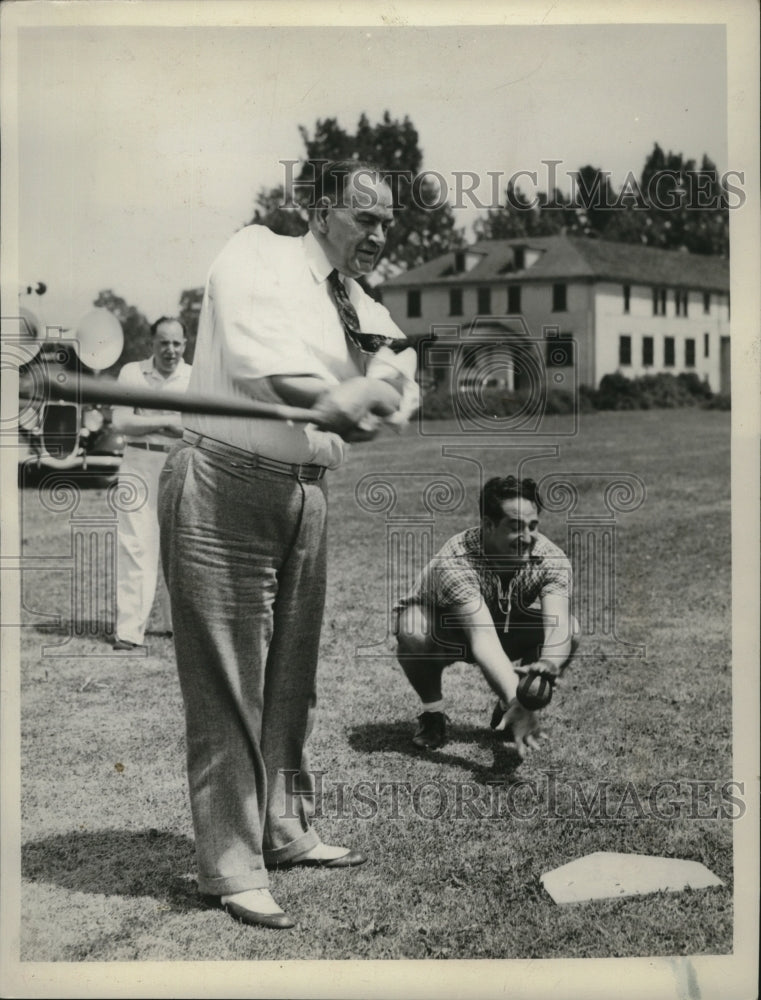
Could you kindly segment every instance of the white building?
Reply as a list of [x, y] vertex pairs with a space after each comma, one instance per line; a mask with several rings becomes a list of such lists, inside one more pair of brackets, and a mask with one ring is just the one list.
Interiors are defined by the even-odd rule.
[[[380, 287], [383, 301], [400, 327], [413, 339], [434, 335], [438, 341], [460, 337], [471, 342], [469, 351], [480, 379], [519, 389], [529, 355], [542, 358], [549, 385], [598, 385], [604, 374], [620, 372], [630, 378], [660, 372], [693, 372], [716, 392], [730, 391], [729, 334], [729, 261], [722, 258], [566, 235], [487, 241], [445, 255], [387, 280]], [[458, 380], [467, 379], [468, 364], [459, 366]]]

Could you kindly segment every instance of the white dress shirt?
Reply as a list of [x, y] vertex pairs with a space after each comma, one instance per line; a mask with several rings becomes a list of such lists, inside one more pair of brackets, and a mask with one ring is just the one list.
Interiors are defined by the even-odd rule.
[[[153, 356], [143, 360], [125, 364], [120, 371], [117, 380], [118, 384], [130, 388], [143, 390], [148, 389], [158, 392], [165, 391], [183, 393], [188, 389], [192, 367], [180, 359], [175, 371], [165, 377], [156, 369]], [[177, 415], [177, 411], [169, 409], [162, 410], [116, 406], [113, 409], [113, 421], [116, 426], [129, 422], [130, 417], [134, 414], [153, 417], [162, 415]], [[150, 433], [143, 435], [127, 435], [127, 439], [141, 442], [167, 444], [176, 441], [175, 437], [161, 433]]]
[[[280, 402], [265, 380], [272, 375], [314, 375], [334, 384], [365, 373], [365, 357], [349, 345], [326, 281], [333, 268], [312, 233], [297, 238], [276, 235], [264, 226], [254, 225], [241, 230], [229, 241], [210, 269], [201, 310], [190, 390], [195, 393]], [[320, 431], [311, 424], [294, 424], [269, 419], [237, 418], [194, 414], [186, 416], [184, 425], [191, 430], [268, 458], [297, 463], [315, 463], [333, 469], [342, 463], [345, 444], [337, 435]], [[404, 336], [385, 308], [365, 293], [355, 281], [347, 278], [344, 285], [359, 317], [361, 331], [398, 338]]]

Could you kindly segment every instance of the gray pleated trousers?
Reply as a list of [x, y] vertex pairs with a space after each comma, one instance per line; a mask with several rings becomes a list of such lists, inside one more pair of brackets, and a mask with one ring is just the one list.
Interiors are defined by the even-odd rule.
[[210, 452], [181, 442], [169, 456], [160, 480], [159, 511], [162, 562], [171, 599], [177, 664], [186, 717], [188, 781], [196, 844], [199, 891], [219, 895], [268, 885], [266, 865], [299, 857], [320, 841], [310, 825], [314, 787], [303, 748], [313, 725], [316, 697], [315, 678], [325, 595], [327, 494], [325, 480], [310, 482], [246, 466], [233, 451]]

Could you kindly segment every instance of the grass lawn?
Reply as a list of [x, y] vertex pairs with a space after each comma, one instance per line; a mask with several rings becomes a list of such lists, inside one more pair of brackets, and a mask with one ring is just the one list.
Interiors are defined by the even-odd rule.
[[[529, 958], [725, 954], [732, 951], [732, 813], [719, 788], [731, 779], [729, 414], [680, 410], [584, 415], [578, 436], [556, 438], [560, 455], [535, 458], [538, 441], [519, 452], [456, 436], [453, 424], [433, 427], [451, 438], [388, 434], [370, 445], [355, 446], [345, 467], [331, 476], [331, 562], [320, 671], [321, 711], [311, 744], [313, 766], [323, 772], [318, 830], [325, 840], [361, 848], [372, 858], [365, 867], [345, 872], [283, 871], [272, 876], [273, 895], [300, 923], [287, 934], [243, 927], [198, 902], [184, 764], [183, 720], [170, 640], [151, 636], [148, 656], [112, 654], [102, 633], [67, 639], [74, 590], [68, 564], [71, 519], [104, 516], [105, 494], [85, 490], [74, 516], [30, 489], [23, 492], [24, 555], [41, 559], [40, 567], [24, 572], [22, 648], [22, 960], [39, 961]], [[487, 731], [493, 699], [476, 668], [458, 663], [444, 677], [453, 740], [437, 754], [419, 754], [409, 743], [419, 707], [385, 644], [395, 562], [388, 571], [389, 538], [433, 536], [434, 547], [475, 521], [480, 465], [485, 477], [513, 470], [526, 457], [525, 474], [581, 473], [576, 516], [603, 525], [602, 485], [621, 474], [639, 477], [646, 490], [643, 504], [616, 515], [615, 589], [602, 599], [600, 615], [615, 612], [615, 637], [592, 636], [545, 715], [550, 739], [521, 765]], [[720, 888], [560, 907], [538, 882], [542, 873], [595, 850], [646, 853], [703, 861], [726, 884]], [[444, 472], [465, 488], [428, 521], [422, 488]], [[391, 481], [399, 497], [393, 511], [354, 493], [359, 481], [372, 474]], [[568, 514], [545, 515], [541, 528], [565, 549]], [[581, 617], [590, 594], [588, 573], [576, 608]], [[441, 457], [442, 443], [467, 458]], [[593, 797], [604, 788], [607, 807]], [[623, 655], [639, 644], [642, 656]]]

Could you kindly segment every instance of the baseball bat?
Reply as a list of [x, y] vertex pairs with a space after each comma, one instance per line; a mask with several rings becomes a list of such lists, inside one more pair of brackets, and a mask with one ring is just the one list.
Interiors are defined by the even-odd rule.
[[242, 399], [231, 400], [224, 397], [166, 391], [158, 392], [127, 387], [112, 381], [62, 371], [54, 375], [44, 374], [21, 383], [19, 387], [20, 394], [27, 398], [60, 399], [80, 403], [95, 403], [139, 408], [225, 416], [266, 418], [286, 421], [319, 423], [319, 418], [309, 409], [274, 403]]

